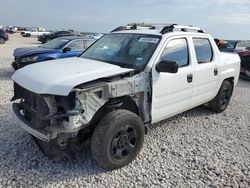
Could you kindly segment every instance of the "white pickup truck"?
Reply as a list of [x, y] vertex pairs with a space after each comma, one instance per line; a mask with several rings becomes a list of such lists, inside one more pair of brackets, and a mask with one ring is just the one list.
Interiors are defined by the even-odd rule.
[[22, 31], [21, 34], [23, 37], [35, 37], [40, 36], [45, 34], [49, 34], [50, 32], [43, 30], [43, 31], [36, 29], [32, 29], [28, 31]]
[[211, 36], [198, 28], [188, 26], [168, 25], [161, 29], [143, 30], [130, 30], [115, 32], [104, 36], [87, 49], [80, 57], [55, 60], [27, 66], [15, 72], [12, 77], [14, 81], [14, 96], [11, 101], [18, 100], [12, 106], [19, 125], [33, 136], [42, 150], [51, 158], [56, 159], [67, 157], [70, 152], [70, 145], [91, 138], [91, 149], [93, 156], [100, 165], [108, 169], [116, 169], [128, 164], [135, 158], [142, 147], [147, 126], [175, 115], [200, 105], [205, 104], [217, 113], [225, 110], [229, 103], [234, 87], [238, 81], [240, 69], [240, 59], [237, 54], [220, 52]]

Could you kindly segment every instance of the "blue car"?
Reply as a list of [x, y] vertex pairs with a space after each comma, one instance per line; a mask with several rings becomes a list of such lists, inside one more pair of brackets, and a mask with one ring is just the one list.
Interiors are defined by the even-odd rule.
[[95, 42], [95, 39], [92, 39], [80, 37], [71, 36], [69, 37], [62, 37], [54, 39], [46, 43], [39, 47], [34, 47], [18, 48], [14, 50], [14, 57], [15, 61], [12, 63], [12, 67], [16, 70], [30, 64], [38, 62], [56, 59], [60, 58], [75, 57], [79, 55], [88, 47], [93, 43]]

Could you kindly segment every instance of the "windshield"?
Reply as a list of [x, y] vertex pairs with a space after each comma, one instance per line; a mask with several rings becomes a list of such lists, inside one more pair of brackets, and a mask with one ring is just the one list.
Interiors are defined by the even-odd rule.
[[41, 46], [42, 48], [51, 49], [61, 49], [70, 41], [66, 39], [55, 38], [57, 39], [54, 39], [46, 43]]
[[81, 57], [94, 60], [105, 62], [123, 67], [129, 68], [140, 69], [145, 67], [152, 55], [158, 44], [160, 40], [160, 36], [151, 35], [137, 34], [116, 34], [112, 34], [106, 35], [97, 41], [82, 54]]

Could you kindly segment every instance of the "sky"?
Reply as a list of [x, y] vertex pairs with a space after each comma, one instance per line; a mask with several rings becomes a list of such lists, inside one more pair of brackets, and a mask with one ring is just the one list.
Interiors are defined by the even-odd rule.
[[37, 26], [42, 26], [48, 29], [54, 30], [67, 29], [73, 29], [77, 31], [94, 32], [108, 32], [119, 26], [134, 22], [153, 23], [174, 23], [198, 26], [204, 29], [214, 37], [225, 39], [239, 39], [243, 40], [250, 39], [250, 0], [119, 0], [32, 0], [1, 0], [0, 21], [0, 25]]

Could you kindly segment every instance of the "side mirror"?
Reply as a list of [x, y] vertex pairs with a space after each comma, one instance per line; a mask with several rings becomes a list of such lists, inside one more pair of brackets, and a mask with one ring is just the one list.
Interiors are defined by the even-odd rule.
[[67, 47], [66, 47], [64, 48], [63, 48], [62, 52], [63, 50], [63, 54], [64, 53], [71, 51], [71, 48]]
[[165, 60], [163, 60], [159, 62], [156, 66], [156, 71], [159, 72], [175, 73], [179, 72], [178, 71], [178, 66], [177, 62], [173, 61]]

